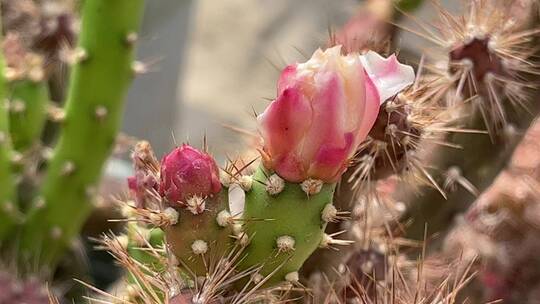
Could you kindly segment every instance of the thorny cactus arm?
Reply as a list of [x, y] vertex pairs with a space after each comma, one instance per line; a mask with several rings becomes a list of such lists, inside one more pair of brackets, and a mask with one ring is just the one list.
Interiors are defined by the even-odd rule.
[[4, 59], [2, 54], [0, 54], [0, 186], [0, 239], [1, 241], [4, 237], [14, 225], [13, 209], [16, 208], [16, 189], [15, 180], [12, 171], [11, 159], [12, 155], [12, 150], [9, 129], [9, 115], [7, 105], [4, 101], [6, 94], [5, 67]]
[[29, 148], [38, 141], [43, 130], [47, 116], [46, 108], [49, 101], [49, 97], [47, 85], [44, 81], [21, 80], [10, 83], [10, 131], [14, 149], [21, 153], [25, 152]]
[[43, 265], [54, 264], [63, 250], [75, 237], [91, 208], [90, 198], [93, 194], [104, 163], [112, 147], [121, 119], [123, 102], [127, 88], [134, 76], [133, 65], [134, 46], [143, 10], [144, 0], [89, 0], [84, 2], [82, 10], [82, 29], [78, 46], [74, 55], [75, 63], [71, 76], [66, 105], [66, 116], [57, 146], [48, 167], [42, 188], [43, 203], [32, 210], [23, 232], [21, 241], [22, 251], [41, 258], [39, 262]]
[[[436, 156], [434, 162], [442, 176], [437, 180], [442, 184], [457, 184], [465, 179], [481, 190], [485, 189], [505, 165], [523, 134], [540, 110], [537, 93], [531, 94], [530, 89], [537, 89], [529, 84], [538, 82], [538, 67], [531, 61], [534, 56], [534, 45], [538, 31], [537, 2], [530, 1], [514, 1], [510, 7], [502, 6], [498, 1], [492, 2], [473, 1], [464, 16], [470, 26], [456, 27], [447, 26], [450, 30], [441, 32], [442, 40], [456, 42], [443, 50], [448, 55], [448, 65], [445, 70], [435, 69], [436, 73], [440, 73], [441, 89], [447, 87], [455, 88], [457, 92], [450, 95], [473, 99], [467, 109], [472, 113], [471, 117], [463, 119], [466, 129], [482, 129], [486, 126], [491, 137], [475, 134], [458, 133], [451, 136], [447, 141], [459, 145], [461, 149], [451, 149], [444, 147], [434, 150], [431, 154]], [[415, 220], [407, 231], [407, 238], [422, 239], [424, 234], [424, 226], [427, 221], [430, 234], [442, 231], [450, 225], [455, 214], [463, 212], [475, 198], [462, 187], [458, 187], [456, 191], [448, 191], [448, 199], [444, 200], [434, 189], [422, 189], [422, 195], [418, 197], [410, 191], [404, 191], [398, 195], [398, 199], [407, 202], [412, 202], [407, 216]], [[439, 8], [442, 23], [450, 24], [456, 19], [443, 9]], [[453, 97], [447, 98], [450, 106], [455, 102]], [[474, 32], [478, 28], [483, 28], [485, 32]]]

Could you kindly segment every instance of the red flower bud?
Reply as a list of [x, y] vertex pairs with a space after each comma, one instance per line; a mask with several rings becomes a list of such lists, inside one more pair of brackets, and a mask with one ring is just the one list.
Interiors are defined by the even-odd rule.
[[161, 162], [161, 169], [159, 191], [161, 196], [171, 203], [186, 206], [187, 200], [194, 196], [203, 197], [207, 197], [217, 193], [221, 190], [221, 184], [219, 178], [219, 171], [214, 159], [208, 154], [200, 151], [188, 145], [185, 144], [176, 148], [164, 157]]

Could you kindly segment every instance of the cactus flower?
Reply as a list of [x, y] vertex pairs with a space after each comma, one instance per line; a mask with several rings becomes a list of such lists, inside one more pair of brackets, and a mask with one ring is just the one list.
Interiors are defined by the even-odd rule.
[[188, 145], [185, 144], [176, 148], [164, 157], [161, 162], [161, 168], [159, 192], [170, 204], [185, 207], [189, 198], [196, 196], [203, 198], [211, 196], [217, 193], [221, 190], [221, 186], [218, 168], [213, 158], [208, 154], [200, 151]]
[[394, 55], [386, 59], [374, 52], [369, 52], [364, 55], [354, 53], [341, 55], [341, 45], [323, 51], [319, 49], [314, 54], [311, 59], [304, 63], [290, 65], [282, 72], [277, 86], [278, 96], [258, 118], [260, 131], [264, 140], [263, 157], [265, 166], [273, 170], [284, 179], [291, 182], [300, 182], [310, 178], [331, 182], [337, 181], [346, 169], [349, 159], [353, 156], [361, 142], [365, 140], [377, 117], [380, 105], [386, 100], [402, 90], [414, 81], [414, 70], [409, 66], [400, 64]]

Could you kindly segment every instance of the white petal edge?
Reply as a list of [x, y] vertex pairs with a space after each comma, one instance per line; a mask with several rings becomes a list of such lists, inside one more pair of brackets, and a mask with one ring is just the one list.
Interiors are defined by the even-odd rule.
[[242, 217], [245, 204], [245, 193], [244, 191], [239, 185], [235, 184], [231, 184], [228, 190], [229, 205], [229, 209], [231, 214], [234, 218], [240, 218]]
[[414, 70], [411, 66], [399, 63], [395, 55], [394, 54], [387, 58], [385, 58], [373, 51], [370, 51], [365, 54], [360, 56], [360, 59], [366, 72], [378, 90], [381, 104], [391, 97], [395, 95], [413, 83], [415, 79], [415, 75]]

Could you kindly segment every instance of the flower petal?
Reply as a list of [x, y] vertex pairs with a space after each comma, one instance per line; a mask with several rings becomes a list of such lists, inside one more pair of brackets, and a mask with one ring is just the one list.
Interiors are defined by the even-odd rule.
[[369, 51], [365, 55], [360, 56], [364, 67], [368, 75], [373, 82], [378, 91], [381, 104], [389, 98], [395, 95], [405, 88], [413, 83], [415, 79], [413, 67], [399, 63], [395, 55], [385, 58], [373, 51]]

